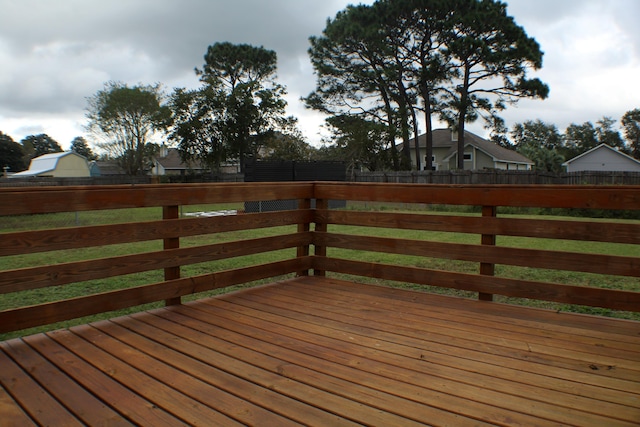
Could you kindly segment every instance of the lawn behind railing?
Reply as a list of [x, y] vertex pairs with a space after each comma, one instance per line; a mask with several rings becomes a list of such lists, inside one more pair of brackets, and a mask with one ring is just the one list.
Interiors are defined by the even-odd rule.
[[[496, 213], [501, 206], [516, 207], [640, 210], [639, 187], [529, 187], [303, 183], [242, 184], [170, 185], [17, 189], [2, 189], [2, 198], [8, 201], [0, 209], [3, 244], [0, 253], [0, 314], [3, 332], [35, 327], [22, 332], [4, 333], [1, 338], [108, 317], [166, 303], [172, 304], [225, 290], [232, 286], [247, 286], [297, 274], [325, 274], [390, 285], [541, 307], [640, 320], [636, 303], [640, 290], [640, 221], [603, 219], [502, 215]], [[300, 210], [242, 214], [245, 201], [299, 199]], [[44, 219], [63, 215], [78, 218], [79, 224], [41, 229], [40, 225], [14, 230], [12, 224], [37, 224]], [[188, 214], [195, 211], [236, 210], [232, 215], [197, 217]], [[328, 198], [348, 200], [347, 209], [326, 210]], [[456, 213], [456, 207], [475, 207], [476, 212]], [[103, 213], [109, 208], [115, 208], [109, 221]], [[454, 206], [452, 212], [441, 212], [442, 205]], [[317, 209], [310, 209], [311, 198], [317, 198]], [[438, 205], [438, 213], [428, 209], [432, 203]]]

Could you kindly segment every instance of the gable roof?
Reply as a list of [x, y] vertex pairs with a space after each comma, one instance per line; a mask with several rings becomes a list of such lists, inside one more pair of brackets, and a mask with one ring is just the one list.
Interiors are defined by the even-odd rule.
[[107, 176], [122, 175], [126, 175], [126, 171], [115, 161], [112, 160], [106, 161], [97, 160], [90, 163], [90, 171], [92, 176]]
[[[485, 139], [468, 131], [465, 131], [465, 146], [471, 145], [484, 152], [495, 161], [500, 161], [510, 163], [516, 163], [533, 165], [535, 163], [516, 151], [508, 149]], [[445, 160], [451, 159], [457, 152], [457, 140], [452, 139], [452, 133], [451, 129], [437, 129], [433, 131], [433, 148], [450, 148], [445, 156]], [[426, 133], [417, 137], [420, 147], [426, 147]]]
[[182, 160], [180, 154], [178, 150], [174, 148], [168, 148], [167, 151], [166, 156], [162, 157], [157, 157], [156, 160], [165, 170], [180, 170], [195, 169], [193, 170], [208, 169], [200, 163], [196, 161], [185, 164]]
[[28, 170], [13, 174], [11, 177], [17, 177], [38, 176], [55, 170], [60, 159], [69, 155], [74, 155], [82, 158], [86, 160], [86, 158], [75, 152], [71, 151], [66, 151], [64, 152], [59, 152], [42, 155], [31, 160], [30, 165]]
[[587, 156], [597, 151], [605, 149], [611, 150], [613, 152], [618, 155], [628, 159], [640, 166], [640, 161], [612, 147], [604, 143], [599, 145], [563, 163], [564, 166], [568, 165], [575, 161]]

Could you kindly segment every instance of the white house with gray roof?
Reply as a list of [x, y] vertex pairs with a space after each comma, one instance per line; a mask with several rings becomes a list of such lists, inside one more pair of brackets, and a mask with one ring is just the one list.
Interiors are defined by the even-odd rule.
[[598, 146], [563, 163], [566, 168], [567, 172], [590, 171], [606, 171], [629, 172], [640, 172], [640, 161], [610, 146], [603, 143]]

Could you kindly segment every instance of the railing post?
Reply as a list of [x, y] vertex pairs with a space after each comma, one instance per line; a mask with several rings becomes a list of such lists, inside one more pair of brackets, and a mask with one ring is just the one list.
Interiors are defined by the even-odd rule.
[[[306, 245], [297, 247], [297, 258], [309, 256], [309, 245]], [[299, 233], [310, 232], [310, 223], [308, 222], [298, 223], [297, 230]], [[310, 209], [311, 203], [310, 199], [306, 198], [307, 199], [300, 199], [298, 202], [298, 209]], [[297, 273], [298, 276], [308, 276], [310, 271], [306, 270], [299, 270]]]
[[[480, 263], [480, 275], [486, 275], [493, 276], [495, 273], [495, 264], [491, 263]], [[495, 246], [496, 242], [496, 234], [481, 234], [481, 245], [490, 245]], [[496, 217], [497, 213], [497, 208], [494, 206], [482, 206], [482, 217]], [[479, 292], [478, 299], [482, 301], [493, 301], [493, 294], [487, 293]]]
[[[176, 205], [172, 206], [163, 206], [163, 219], [166, 220], [179, 218], [179, 206]], [[180, 279], [180, 266], [174, 266], [164, 268], [164, 277], [165, 281], [169, 280]], [[180, 237], [164, 238], [163, 241], [163, 246], [164, 250], [172, 249], [176, 249], [180, 247]], [[176, 305], [181, 304], [181, 298], [179, 297], [172, 298], [165, 300], [165, 305]]]
[[[314, 245], [314, 255], [321, 257], [326, 257], [326, 246]], [[320, 209], [324, 210], [328, 209], [328, 201], [324, 199], [316, 199], [316, 209]], [[314, 230], [317, 232], [327, 232], [327, 224], [324, 222], [317, 222], [316, 220]], [[325, 276], [326, 274], [325, 270], [320, 270], [314, 269], [314, 276]]]

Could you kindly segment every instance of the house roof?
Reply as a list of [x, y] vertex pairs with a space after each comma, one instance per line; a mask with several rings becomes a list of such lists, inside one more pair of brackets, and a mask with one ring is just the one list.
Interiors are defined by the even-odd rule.
[[156, 158], [156, 161], [166, 170], [175, 170], [198, 169], [207, 169], [198, 162], [191, 162], [188, 164], [184, 163], [181, 158], [178, 150], [174, 148], [167, 149], [167, 155], [163, 157]]
[[[490, 141], [488, 141], [468, 131], [465, 131], [465, 146], [471, 145], [484, 152], [496, 161], [501, 161], [511, 163], [529, 164], [533, 166], [534, 162], [516, 151], [507, 149]], [[433, 131], [433, 148], [450, 148], [445, 156], [445, 160], [449, 159], [457, 153], [457, 140], [453, 140], [451, 129], [437, 129]], [[426, 147], [426, 133], [417, 137], [420, 147]]]
[[565, 166], [590, 154], [594, 152], [599, 150], [606, 149], [610, 150], [616, 154], [624, 157], [632, 161], [640, 166], [640, 161], [612, 147], [604, 143], [599, 145], [563, 163], [564, 167]]
[[115, 161], [93, 161], [90, 165], [90, 170], [94, 175], [105, 176], [122, 175], [126, 175], [126, 171]]
[[72, 151], [67, 151], [65, 152], [59, 152], [46, 154], [32, 159], [28, 170], [13, 174], [11, 177], [17, 177], [38, 176], [55, 170], [60, 159], [65, 156], [72, 155], [78, 156], [84, 158], [84, 156]]

